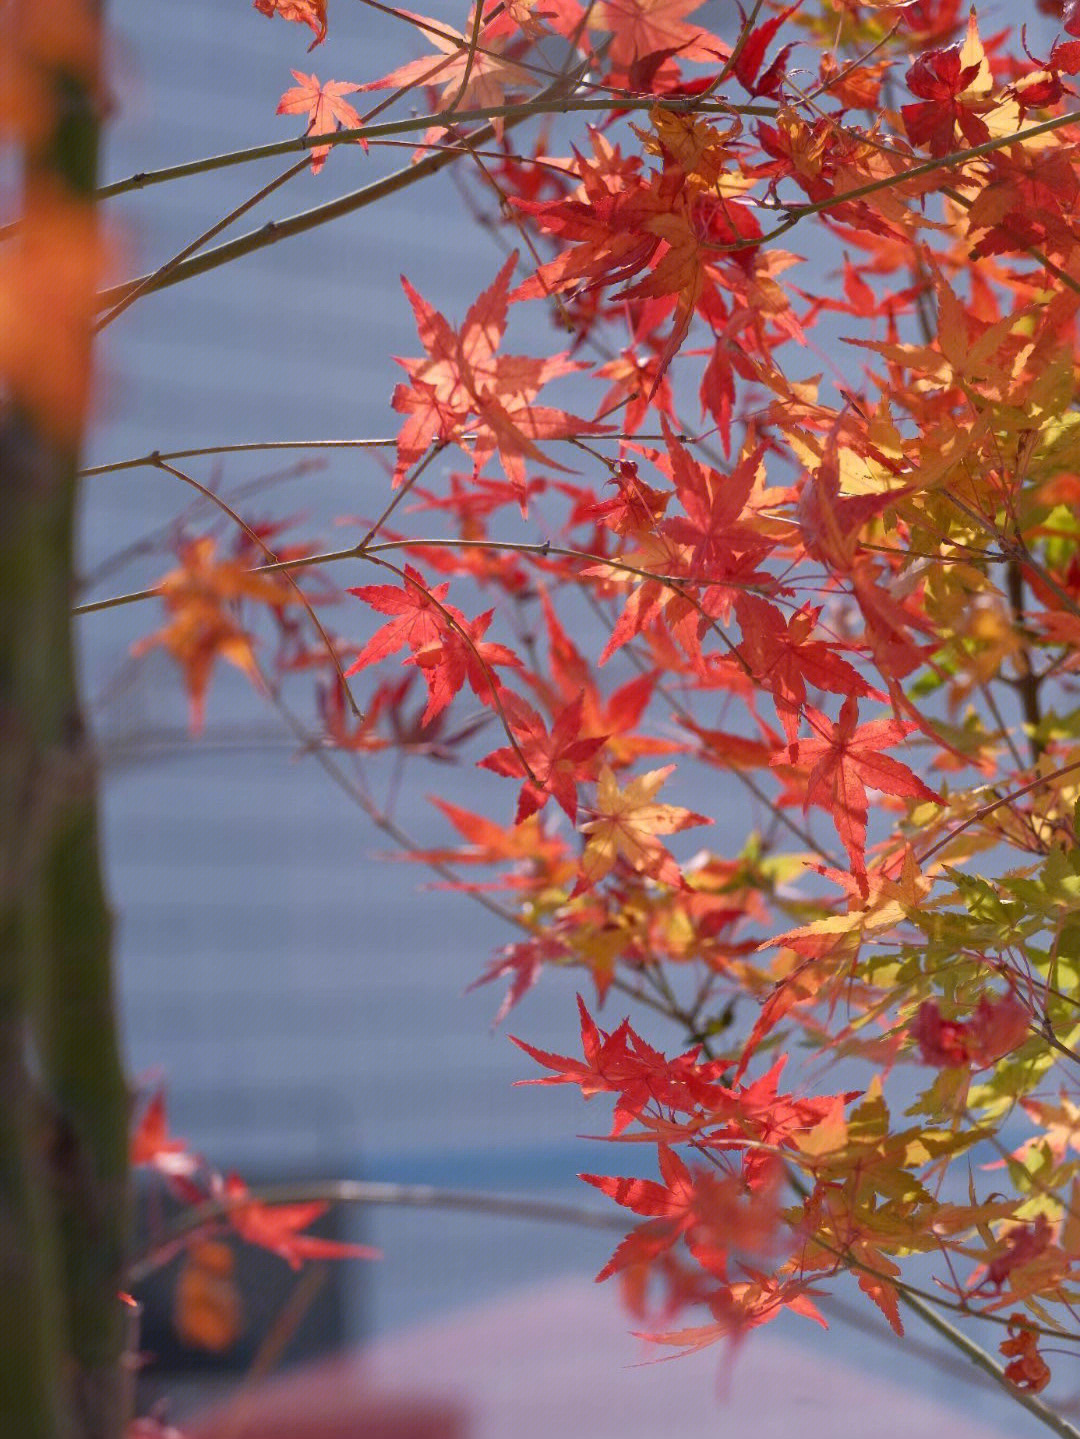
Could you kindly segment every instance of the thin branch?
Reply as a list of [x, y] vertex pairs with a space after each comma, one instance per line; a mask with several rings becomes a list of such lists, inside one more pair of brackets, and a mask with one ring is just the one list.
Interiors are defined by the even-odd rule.
[[1006, 1377], [1004, 1368], [983, 1349], [921, 1298], [903, 1289], [897, 1290], [899, 1300], [936, 1332], [1005, 1390], [1011, 1398], [1063, 1439], [1080, 1439], [1080, 1432], [1036, 1395], [1019, 1388]]
[[358, 546], [358, 550], [364, 550], [396, 508], [406, 496], [431, 462], [444, 451], [450, 442], [444, 439], [436, 439], [426, 453], [399, 486], [379, 516], [372, 524]]
[[94, 330], [97, 334], [120, 316], [139, 298], [160, 286], [163, 280], [181, 264], [202, 249], [235, 221], [248, 212], [298, 174], [310, 167], [310, 162], [306, 157], [289, 168], [223, 217], [127, 292], [125, 296], [95, 322]]
[[[408, 134], [447, 126], [447, 112], [439, 111], [423, 115], [320, 134], [310, 134], [190, 161], [153, 171], [139, 172], [98, 189], [97, 199], [106, 199], [151, 186], [220, 169], [322, 147]], [[528, 101], [476, 108], [456, 113], [452, 118], [456, 124], [484, 123], [484, 129], [491, 135], [490, 120], [503, 120], [509, 125], [534, 117], [557, 113], [651, 110], [657, 108], [677, 113], [744, 114], [775, 119], [775, 106], [731, 104], [725, 101], [702, 107], [696, 97], [683, 98], [649, 97], [577, 97], [555, 93], [563, 87], [554, 85]], [[577, 83], [577, 70], [568, 77]], [[583, 77], [587, 66], [577, 67]]]
[[431, 1209], [577, 1226], [625, 1234], [629, 1226], [618, 1214], [572, 1203], [496, 1194], [484, 1191], [448, 1189], [429, 1185], [344, 1180], [280, 1183], [256, 1188], [237, 1199], [224, 1198], [196, 1206], [171, 1227], [164, 1239], [136, 1258], [127, 1271], [126, 1282], [133, 1286], [143, 1281], [172, 1256], [179, 1242], [250, 1204], [282, 1205], [317, 1202]]
[[[480, 0], [475, 0], [474, 6], [472, 32], [469, 41], [466, 62], [458, 90], [446, 112], [446, 118], [456, 120], [457, 107], [462, 103], [467, 92], [477, 54], [484, 7]], [[501, 14], [502, 6], [497, 8]]]
[[[317, 553], [253, 567], [252, 573], [263, 574], [284, 570], [292, 570], [352, 559], [363, 559], [389, 550], [437, 548], [482, 549], [514, 552], [539, 558], [562, 557], [604, 566], [641, 579], [656, 581], [694, 603], [684, 590], [685, 581], [679, 577], [657, 573], [627, 563], [619, 559], [544, 542], [540, 543], [433, 537], [386, 540], [373, 545], [355, 545], [345, 549]], [[146, 589], [73, 606], [72, 614], [88, 614], [160, 596], [160, 587]], [[741, 585], [747, 593], [759, 593], [757, 585]], [[701, 576], [698, 582], [707, 586], [710, 582], [708, 576]], [[715, 630], [715, 621], [709, 620]]]
[[928, 860], [941, 851], [959, 834], [973, 825], [980, 822], [1001, 807], [1009, 805], [1026, 794], [1080, 769], [1080, 761], [1073, 761], [1045, 774], [981, 807], [946, 833], [943, 838], [931, 846], [918, 857], [917, 862], [921, 868]]
[[[313, 449], [391, 449], [397, 447], [398, 437], [377, 437], [373, 438], [311, 439], [228, 443], [168, 451], [155, 450], [136, 457], [85, 467], [78, 472], [79, 478], [88, 478], [143, 467], [155, 467], [159, 459], [170, 461], [226, 454]], [[658, 433], [633, 433], [621, 432], [590, 436], [594, 441], [619, 442], [630, 440], [641, 442], [661, 442], [665, 437]], [[545, 443], [571, 442], [579, 437], [573, 434], [553, 437]], [[695, 437], [682, 434], [677, 437], [683, 444], [694, 445], [699, 442]], [[467, 431], [460, 438], [468, 443], [476, 439], [476, 435]], [[622, 401], [604, 413], [610, 413], [627, 401]]]
[[[327, 748], [325, 742], [312, 736], [264, 675], [263, 684], [275, 708], [306, 753], [312, 755], [343, 793], [355, 803], [375, 826], [395, 842], [402, 850], [414, 855], [423, 854], [422, 847], [383, 810], [375, 803], [361, 786], [350, 779]], [[521, 916], [480, 890], [470, 889], [465, 891], [478, 904], [496, 917], [530, 935], [535, 932], [531, 925]], [[451, 865], [443, 860], [424, 855], [424, 861], [430, 869], [456, 888], [461, 889], [462, 878]]]

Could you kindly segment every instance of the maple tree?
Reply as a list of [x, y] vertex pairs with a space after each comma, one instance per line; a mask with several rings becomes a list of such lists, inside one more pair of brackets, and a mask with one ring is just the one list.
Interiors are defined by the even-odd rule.
[[[325, 768], [416, 861], [504, 918], [511, 939], [474, 982], [509, 982], [498, 1021], [534, 986], [574, 972], [582, 1054], [554, 1055], [516, 1037], [538, 1084], [570, 1084], [612, 1106], [611, 1143], [656, 1149], [656, 1177], [581, 1176], [626, 1215], [626, 1232], [598, 1278], [618, 1277], [637, 1327], [677, 1350], [736, 1340], [787, 1311], [824, 1324], [819, 1301], [850, 1279], [899, 1336], [913, 1313], [1057, 1434], [1072, 1435], [1066, 1385], [1080, 1339], [1080, 712], [1075, 703], [1080, 614], [1080, 334], [1080, 6], [1040, 5], [1061, 27], [1041, 59], [1023, 28], [992, 29], [954, 0], [757, 0], [716, 34], [692, 0], [503, 0], [475, 5], [454, 24], [400, 10], [422, 53], [384, 76], [357, 75], [319, 0], [255, 0], [255, 9], [333, 54], [334, 81], [299, 70], [266, 110], [303, 120], [302, 136], [181, 166], [185, 176], [276, 154], [300, 157], [279, 181], [362, 165], [361, 205], [460, 162], [479, 219], [494, 198], [508, 253], [456, 319], [423, 298], [424, 277], [401, 278], [417, 329], [416, 352], [387, 363], [387, 407], [396, 425], [383, 505], [344, 549], [258, 527], [183, 468], [223, 446], [116, 461], [157, 467], [216, 506], [231, 531], [185, 534], [152, 590], [81, 598], [76, 614], [163, 604], [135, 652], [162, 647], [175, 659], [199, 730], [218, 659], [244, 670], [321, 761], [452, 760], [494, 777], [474, 811], [439, 800], [447, 844], [422, 851], [333, 763]], [[149, 276], [109, 284], [100, 215], [111, 195], [176, 178], [168, 169], [113, 183], [94, 201], [93, 135], [102, 106], [96, 5], [69, 0], [52, 18], [5, 5], [10, 71], [0, 122], [26, 162], [22, 207], [0, 249], [1, 437], [15, 497], [4, 562], [5, 773], [15, 777], [2, 874], [11, 971], [1, 995], [3, 1208], [26, 1239], [0, 1310], [20, 1334], [16, 1399], [25, 1434], [116, 1436], [123, 1421], [117, 1295], [127, 1274], [188, 1250], [185, 1322], [228, 1342], [228, 1293], [214, 1237], [225, 1229], [294, 1263], [347, 1251], [302, 1232], [324, 1209], [321, 1195], [277, 1205], [207, 1166], [169, 1133], [161, 1095], [147, 1097], [131, 1131], [117, 1057], [89, 778], [70, 661], [70, 535], [92, 334], [148, 293], [345, 213], [336, 201], [207, 250], [250, 201]], [[125, 1162], [152, 1171], [192, 1217], [137, 1260], [125, 1250]], [[505, 352], [506, 331], [524, 309], [551, 314], [561, 338], [548, 354]], [[108, 1226], [107, 1261], [88, 1265], [86, 1212]], [[387, 144], [416, 144], [407, 167], [371, 181]], [[90, 919], [85, 943], [42, 914], [70, 915], [73, 893]], [[65, 1186], [42, 1163], [41, 1125], [68, 1166]], [[34, 364], [24, 336], [45, 331], [49, 364]], [[69, 982], [88, 998], [77, 1018], [57, 998]], [[741, 836], [729, 820], [737, 788], [752, 818]], [[330, 589], [343, 566], [373, 581]], [[70, 146], [72, 87], [85, 143]]]

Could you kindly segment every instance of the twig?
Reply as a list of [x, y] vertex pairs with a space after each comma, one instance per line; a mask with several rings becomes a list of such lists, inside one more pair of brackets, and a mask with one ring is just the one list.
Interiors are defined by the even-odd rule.
[[143, 1281], [173, 1253], [178, 1242], [208, 1225], [228, 1217], [230, 1212], [254, 1203], [270, 1205], [320, 1202], [431, 1209], [572, 1225], [625, 1233], [629, 1225], [615, 1213], [572, 1203], [496, 1194], [485, 1191], [447, 1189], [429, 1185], [346, 1180], [281, 1183], [252, 1189], [241, 1198], [225, 1198], [201, 1204], [182, 1216], [160, 1243], [136, 1258], [129, 1267], [125, 1282], [134, 1286]]

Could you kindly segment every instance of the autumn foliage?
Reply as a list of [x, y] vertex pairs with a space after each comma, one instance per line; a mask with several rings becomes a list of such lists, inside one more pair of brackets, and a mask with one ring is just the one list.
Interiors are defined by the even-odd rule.
[[[900, 1335], [905, 1308], [943, 1314], [1000, 1356], [1001, 1381], [1029, 1399], [1050, 1384], [1054, 1354], [1075, 1354], [1080, 1293], [1080, 714], [1075, 697], [1080, 639], [1080, 334], [1080, 8], [1067, 2], [1043, 55], [1019, 28], [987, 28], [955, 0], [761, 2], [721, 17], [689, 0], [501, 0], [447, 22], [411, 14], [417, 57], [385, 76], [358, 74], [320, 3], [254, 0], [261, 13], [305, 27], [326, 82], [299, 69], [266, 109], [300, 119], [310, 170], [379, 175], [387, 129], [417, 145], [401, 185], [439, 155], [462, 167], [478, 215], [498, 212], [489, 284], [444, 316], [425, 297], [425, 276], [401, 277], [418, 335], [412, 352], [386, 364], [387, 416], [396, 437], [382, 501], [346, 549], [234, 525], [232, 540], [187, 536], [157, 587], [165, 618], [136, 648], [164, 647], [177, 662], [198, 728], [218, 659], [237, 665], [345, 766], [432, 758], [479, 768], [474, 810], [440, 802], [446, 845], [411, 856], [504, 915], [509, 941], [476, 981], [509, 984], [498, 1020], [536, 983], [577, 987], [582, 1052], [551, 1055], [520, 1038], [526, 1082], [570, 1084], [612, 1108], [611, 1143], [655, 1150], [657, 1177], [581, 1176], [626, 1213], [628, 1231], [599, 1277], [619, 1277], [639, 1329], [684, 1350], [739, 1336], [788, 1310], [823, 1323], [817, 1301], [851, 1278]], [[136, 1128], [134, 1157], [204, 1202], [217, 1195], [234, 1232], [295, 1262], [321, 1249], [302, 1233], [308, 1214], [244, 1203], [241, 1181], [188, 1174], [152, 1103]], [[0, 354], [33, 407], [62, 402], [25, 368], [0, 311]], [[505, 340], [518, 312], [551, 317], [550, 350], [522, 355]], [[31, 227], [1, 278], [39, 264]], [[364, 582], [329, 591], [338, 569]]]

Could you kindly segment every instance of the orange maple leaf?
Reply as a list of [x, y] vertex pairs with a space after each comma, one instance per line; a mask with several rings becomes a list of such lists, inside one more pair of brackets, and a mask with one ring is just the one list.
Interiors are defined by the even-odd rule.
[[581, 859], [582, 887], [592, 886], [611, 870], [620, 856], [635, 870], [677, 887], [681, 882], [680, 871], [672, 856], [656, 837], [660, 834], [671, 834], [696, 825], [712, 823], [710, 819], [678, 806], [653, 803], [653, 797], [676, 767], [671, 765], [651, 771], [630, 781], [621, 791], [611, 769], [606, 765], [601, 767], [594, 810], [597, 817], [581, 827], [589, 838]]
[[704, 0], [601, 0], [588, 10], [589, 28], [611, 32], [614, 37], [608, 53], [612, 66], [618, 69], [628, 69], [638, 59], [660, 53], [675, 54], [681, 59], [709, 63], [724, 61], [730, 49], [706, 29], [687, 23], [683, 17], [701, 7]]
[[567, 853], [566, 841], [541, 827], [541, 820], [534, 815], [519, 823], [504, 827], [432, 795], [429, 799], [447, 818], [467, 842], [466, 846], [409, 852], [402, 857], [412, 862], [490, 865], [509, 862], [533, 872], [541, 866], [546, 874], [564, 863]]
[[258, 688], [262, 683], [255, 658], [252, 634], [238, 620], [235, 604], [245, 597], [277, 608], [301, 602], [296, 593], [277, 576], [263, 576], [251, 572], [245, 560], [214, 560], [216, 541], [209, 535], [184, 544], [180, 550], [180, 566], [162, 579], [158, 587], [171, 618], [167, 626], [135, 643], [131, 652], [137, 658], [158, 645], [167, 649], [184, 672], [190, 703], [192, 733], [200, 734], [204, 723], [205, 698], [213, 666], [220, 657], [244, 671]]
[[108, 246], [91, 206], [36, 182], [30, 192], [16, 233], [6, 242], [0, 258], [0, 381], [29, 411], [35, 423], [64, 442], [72, 442], [80, 432], [89, 397], [92, 322], [97, 308], [97, 289], [108, 267]]
[[[314, 73], [308, 75], [293, 69], [292, 74], [299, 84], [284, 92], [276, 110], [277, 114], [308, 114], [308, 124], [305, 133], [326, 134], [337, 128], [352, 129], [361, 126], [361, 118], [356, 109], [341, 97], [361, 89], [358, 85], [347, 82], [332, 81], [321, 84]], [[331, 146], [320, 146], [312, 150], [311, 174], [317, 174], [323, 166]], [[361, 139], [361, 144], [366, 151], [368, 145]]]
[[243, 1330], [244, 1312], [242, 1297], [235, 1276], [235, 1257], [230, 1245], [220, 1240], [204, 1240], [190, 1245], [177, 1278], [173, 1304], [173, 1322], [177, 1335], [186, 1346], [217, 1354], [225, 1352], [236, 1342]]
[[309, 51], [325, 40], [327, 32], [327, 9], [326, 0], [253, 0], [254, 7], [261, 13], [269, 17], [276, 15], [284, 20], [308, 25], [315, 34], [315, 38], [308, 47]]

